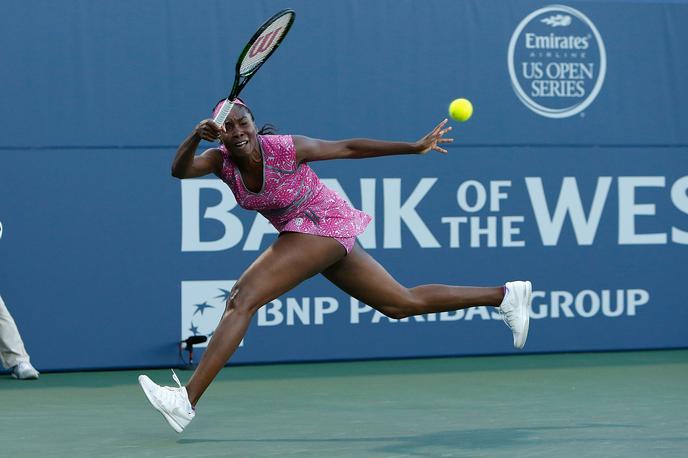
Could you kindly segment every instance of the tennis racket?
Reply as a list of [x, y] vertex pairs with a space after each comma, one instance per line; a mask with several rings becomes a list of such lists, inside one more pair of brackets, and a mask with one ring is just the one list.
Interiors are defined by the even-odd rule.
[[223, 125], [233, 106], [236, 98], [251, 78], [279, 46], [286, 36], [295, 19], [295, 12], [289, 8], [277, 13], [265, 22], [254, 34], [244, 48], [237, 61], [233, 86], [229, 95], [224, 101], [222, 106], [214, 118], [214, 122], [219, 126]]

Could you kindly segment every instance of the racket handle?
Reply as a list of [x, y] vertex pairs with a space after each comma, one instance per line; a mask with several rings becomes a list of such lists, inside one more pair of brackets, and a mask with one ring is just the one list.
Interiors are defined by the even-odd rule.
[[227, 100], [225, 100], [220, 110], [215, 117], [213, 121], [219, 126], [221, 127], [224, 123], [234, 105], [234, 102]]

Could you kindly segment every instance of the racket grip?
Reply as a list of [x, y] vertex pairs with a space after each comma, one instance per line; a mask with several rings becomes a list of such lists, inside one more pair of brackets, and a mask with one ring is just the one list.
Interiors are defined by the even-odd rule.
[[213, 120], [217, 125], [221, 127], [224, 123], [234, 105], [234, 102], [225, 99], [221, 108]]

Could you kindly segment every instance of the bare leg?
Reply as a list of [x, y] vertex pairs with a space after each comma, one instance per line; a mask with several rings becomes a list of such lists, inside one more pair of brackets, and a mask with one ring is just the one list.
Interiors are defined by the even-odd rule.
[[199, 364], [186, 386], [190, 402], [194, 406], [217, 374], [227, 362], [238, 346], [246, 333], [252, 317], [259, 308], [293, 288], [303, 281], [322, 271], [344, 257], [345, 251], [341, 244], [334, 239], [295, 233], [284, 233], [244, 272], [235, 285], [227, 302], [227, 307]]
[[356, 245], [350, 254], [324, 271], [323, 275], [347, 293], [392, 318], [404, 318], [410, 316], [429, 313], [449, 311], [481, 305], [492, 306], [499, 306], [504, 296], [503, 287], [469, 287], [434, 284], [407, 288], [398, 283], [380, 264], [360, 247]]

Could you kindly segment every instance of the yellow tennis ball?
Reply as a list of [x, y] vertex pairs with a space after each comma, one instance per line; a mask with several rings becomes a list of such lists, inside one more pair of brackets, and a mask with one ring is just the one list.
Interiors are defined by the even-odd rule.
[[452, 101], [449, 106], [449, 115], [455, 120], [460, 122], [464, 122], [468, 120], [472, 115], [473, 111], [473, 107], [471, 102], [464, 98], [459, 98]]

